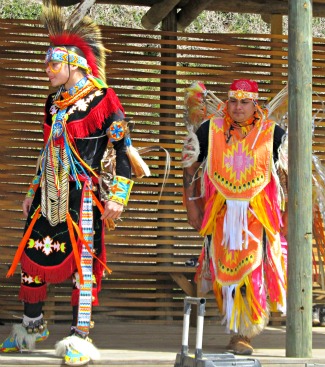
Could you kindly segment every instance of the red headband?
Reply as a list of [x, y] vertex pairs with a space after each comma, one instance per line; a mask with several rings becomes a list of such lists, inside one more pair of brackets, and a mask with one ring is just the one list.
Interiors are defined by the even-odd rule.
[[258, 99], [258, 85], [255, 81], [246, 79], [237, 79], [239, 80], [234, 80], [230, 87], [230, 89], [228, 93], [228, 97], [232, 97], [238, 99], [243, 99], [247, 98], [252, 99]]

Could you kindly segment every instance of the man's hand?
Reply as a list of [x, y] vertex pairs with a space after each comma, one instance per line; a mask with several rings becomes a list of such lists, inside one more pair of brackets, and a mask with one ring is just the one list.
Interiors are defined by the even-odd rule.
[[123, 212], [124, 206], [123, 204], [118, 203], [114, 201], [106, 201], [105, 204], [105, 209], [101, 217], [101, 220], [109, 219], [113, 219], [114, 220], [120, 218], [121, 213]]
[[25, 216], [26, 217], [27, 217], [31, 207], [33, 200], [33, 199], [34, 198], [26, 197], [23, 202], [22, 204], [23, 212]]

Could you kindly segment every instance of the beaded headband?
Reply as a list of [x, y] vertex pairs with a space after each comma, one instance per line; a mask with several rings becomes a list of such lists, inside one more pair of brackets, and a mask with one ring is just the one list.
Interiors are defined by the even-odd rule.
[[50, 47], [47, 52], [45, 59], [45, 63], [48, 63], [52, 61], [74, 65], [86, 70], [90, 69], [85, 58], [73, 52], [61, 47]]
[[249, 92], [242, 90], [231, 90], [229, 91], [228, 92], [228, 97], [231, 98], [229, 97], [235, 98], [239, 100], [244, 99], [250, 99], [254, 100], [258, 99], [258, 93], [253, 92]]

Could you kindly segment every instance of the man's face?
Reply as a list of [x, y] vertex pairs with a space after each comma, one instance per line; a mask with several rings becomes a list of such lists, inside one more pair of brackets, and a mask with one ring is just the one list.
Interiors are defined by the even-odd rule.
[[235, 121], [241, 123], [245, 122], [249, 119], [253, 117], [256, 108], [252, 100], [247, 98], [245, 99], [241, 99], [239, 100], [231, 97], [228, 101], [228, 112], [231, 118]]
[[69, 79], [69, 65], [65, 63], [62, 63], [51, 61], [47, 63], [46, 64], [46, 72], [49, 78], [52, 87], [57, 87], [61, 85], [63, 85], [67, 83]]

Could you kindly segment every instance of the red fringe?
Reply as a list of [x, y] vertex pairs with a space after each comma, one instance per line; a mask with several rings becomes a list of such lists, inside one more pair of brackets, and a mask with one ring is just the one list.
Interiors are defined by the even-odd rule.
[[[104, 120], [112, 114], [116, 112], [120, 109], [124, 114], [124, 110], [118, 98], [113, 89], [110, 88], [106, 90], [106, 94], [103, 99], [99, 102], [97, 106], [91, 109], [87, 116], [82, 119], [71, 122], [67, 124], [67, 131], [71, 139], [76, 138], [83, 138], [87, 137], [98, 129], [102, 128]], [[51, 129], [50, 125], [44, 124], [44, 140], [45, 145], [49, 137]]]
[[[71, 305], [74, 306], [78, 306], [79, 302], [79, 293], [80, 293], [79, 289], [74, 289], [72, 292], [71, 301]], [[99, 305], [98, 296], [98, 292], [97, 288], [93, 288], [92, 291], [92, 295], [94, 299], [92, 303], [92, 306], [97, 306]]]
[[76, 266], [73, 254], [72, 252], [63, 263], [59, 265], [55, 266], [41, 266], [34, 262], [24, 253], [23, 254], [21, 260], [21, 266], [23, 271], [30, 275], [35, 276], [40, 276], [43, 281], [47, 283], [60, 283], [64, 281], [70, 277], [76, 270]]
[[119, 100], [112, 88], [107, 89], [105, 97], [100, 101], [98, 105], [91, 110], [86, 117], [80, 120], [77, 120], [67, 124], [67, 130], [70, 137], [75, 138], [83, 138], [88, 136], [93, 133], [98, 129], [102, 129], [103, 121], [119, 109], [123, 110]]
[[21, 285], [19, 293], [19, 299], [25, 302], [30, 303], [35, 303], [40, 302], [45, 300], [47, 296], [47, 286], [45, 283], [44, 285], [34, 288], [36, 287], [30, 287], [23, 285]]
[[48, 140], [51, 130], [51, 127], [49, 125], [45, 124], [43, 126], [43, 132], [44, 146]]

